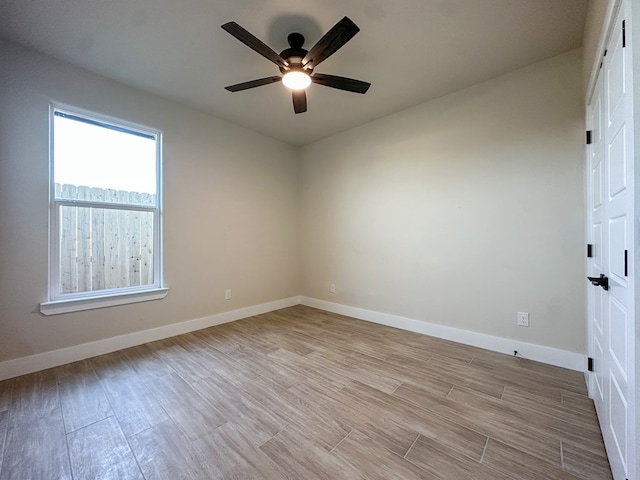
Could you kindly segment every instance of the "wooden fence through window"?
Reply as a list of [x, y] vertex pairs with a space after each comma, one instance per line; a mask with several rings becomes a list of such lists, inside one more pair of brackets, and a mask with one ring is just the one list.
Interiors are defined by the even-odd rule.
[[123, 203], [123, 209], [104, 208], [76, 206], [60, 206], [60, 284], [62, 293], [82, 292], [153, 284], [153, 250], [154, 214], [149, 211], [127, 210], [124, 204], [152, 206], [156, 203], [155, 194], [121, 191], [80, 186], [55, 184], [56, 199], [73, 200], [89, 200], [96, 202]]

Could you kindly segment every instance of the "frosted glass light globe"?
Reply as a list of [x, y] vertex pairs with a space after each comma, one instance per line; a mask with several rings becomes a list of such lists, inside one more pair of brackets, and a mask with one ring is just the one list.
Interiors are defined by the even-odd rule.
[[311, 84], [311, 80], [310, 76], [305, 73], [298, 71], [292, 71], [285, 74], [282, 79], [282, 83], [288, 88], [294, 90], [301, 90], [307, 88]]

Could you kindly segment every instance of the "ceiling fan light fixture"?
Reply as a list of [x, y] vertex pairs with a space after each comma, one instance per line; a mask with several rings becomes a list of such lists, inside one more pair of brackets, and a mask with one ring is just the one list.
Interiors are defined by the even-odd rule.
[[311, 83], [311, 79], [309, 75], [301, 71], [290, 71], [285, 74], [282, 78], [282, 83], [288, 88], [292, 90], [303, 90], [307, 88]]

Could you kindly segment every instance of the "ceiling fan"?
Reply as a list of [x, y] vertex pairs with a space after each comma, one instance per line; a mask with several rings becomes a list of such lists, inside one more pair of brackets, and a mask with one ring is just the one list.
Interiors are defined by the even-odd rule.
[[246, 45], [278, 66], [282, 75], [273, 76], [254, 80], [225, 87], [227, 91], [236, 92], [282, 81], [285, 86], [292, 90], [294, 112], [298, 114], [307, 111], [306, 89], [311, 83], [362, 94], [366, 93], [371, 84], [359, 80], [314, 72], [315, 68], [349, 41], [360, 30], [349, 17], [344, 17], [325, 34], [309, 51], [302, 48], [305, 40], [303, 35], [299, 33], [291, 33], [287, 39], [290, 47], [278, 54], [263, 42], [235, 22], [229, 22], [220, 27]]

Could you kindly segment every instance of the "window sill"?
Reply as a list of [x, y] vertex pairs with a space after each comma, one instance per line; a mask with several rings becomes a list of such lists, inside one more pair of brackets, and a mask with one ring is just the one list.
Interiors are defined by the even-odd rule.
[[40, 304], [40, 312], [45, 315], [52, 315], [121, 305], [161, 299], [165, 297], [168, 293], [168, 288], [159, 288], [150, 290], [122, 293], [114, 293], [106, 295], [44, 302]]

